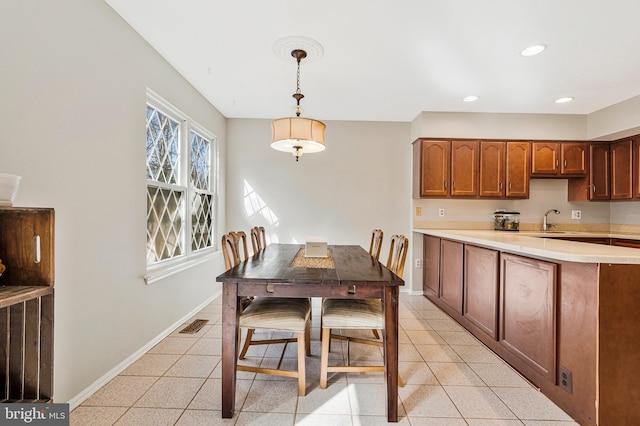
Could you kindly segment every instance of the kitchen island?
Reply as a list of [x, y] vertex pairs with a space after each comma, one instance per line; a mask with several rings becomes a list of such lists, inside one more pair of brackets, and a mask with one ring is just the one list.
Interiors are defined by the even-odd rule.
[[[498, 231], [414, 229], [414, 236], [423, 239], [423, 294], [457, 321], [530, 381], [582, 425], [616, 425], [635, 424], [640, 418], [640, 388], [637, 384], [640, 367], [640, 249], [627, 247], [640, 241], [637, 236], [567, 232], [502, 232]], [[627, 246], [604, 245], [622, 242]]]

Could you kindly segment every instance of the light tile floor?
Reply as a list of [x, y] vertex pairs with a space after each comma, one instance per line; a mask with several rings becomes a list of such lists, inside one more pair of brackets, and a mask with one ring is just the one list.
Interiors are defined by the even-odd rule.
[[[313, 300], [312, 357], [307, 357], [307, 396], [298, 397], [296, 379], [242, 372], [238, 373], [235, 417], [231, 419], [221, 419], [221, 300], [220, 296], [193, 318], [209, 319], [208, 324], [196, 334], [179, 334], [179, 328], [75, 409], [70, 416], [71, 425], [89, 426], [110, 425], [261, 425], [368, 425], [386, 424], [385, 408], [386, 393], [382, 373], [335, 373], [330, 377], [327, 389], [319, 389], [319, 300]], [[470, 426], [574, 426], [578, 424], [454, 321], [422, 296], [402, 295], [400, 310], [399, 369], [406, 386], [399, 389], [399, 425]], [[352, 363], [375, 364], [382, 362], [381, 348], [353, 343], [350, 350]], [[256, 365], [275, 365], [281, 351], [278, 347], [253, 346], [245, 361]], [[346, 342], [333, 341], [331, 359], [342, 362], [346, 351]], [[296, 367], [295, 345], [290, 345], [285, 354], [284, 366]]]

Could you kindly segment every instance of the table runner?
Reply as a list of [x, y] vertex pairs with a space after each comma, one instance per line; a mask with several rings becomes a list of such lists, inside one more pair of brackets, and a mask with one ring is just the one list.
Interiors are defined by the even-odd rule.
[[297, 268], [314, 268], [331, 269], [335, 269], [333, 258], [331, 254], [331, 250], [327, 248], [327, 253], [328, 257], [324, 258], [320, 257], [305, 257], [305, 249], [301, 248], [298, 252], [293, 260], [290, 265], [290, 267]]

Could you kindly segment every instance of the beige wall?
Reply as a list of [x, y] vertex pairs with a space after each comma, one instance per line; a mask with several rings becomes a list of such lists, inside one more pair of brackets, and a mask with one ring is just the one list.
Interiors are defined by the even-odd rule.
[[612, 140], [633, 135], [640, 134], [640, 95], [589, 114], [588, 118], [587, 139]]
[[421, 112], [414, 120], [411, 125], [411, 141], [423, 137], [502, 139], [532, 139], [585, 140], [587, 117], [583, 115], [522, 114], [490, 113], [425, 112]]
[[[101, 0], [64, 0], [52, 2], [23, 0], [0, 3], [0, 38], [3, 42], [0, 90], [0, 171], [23, 176], [16, 206], [54, 207], [56, 217], [56, 271], [54, 396], [56, 402], [77, 401], [96, 384], [121, 367], [122, 363], [218, 291], [215, 276], [223, 267], [220, 259], [210, 261], [151, 285], [145, 285], [146, 255], [145, 111], [146, 89], [151, 88], [218, 136], [223, 152], [225, 143], [225, 118], [155, 52], [141, 37]], [[224, 208], [218, 218], [223, 221]]]
[[303, 155], [297, 164], [292, 154], [279, 152], [270, 148], [270, 121], [254, 119], [228, 119], [228, 137], [231, 142], [228, 147], [227, 218], [228, 230], [241, 229], [247, 231], [253, 226], [260, 225], [265, 227], [270, 241], [303, 243], [308, 235], [325, 237], [330, 244], [358, 244], [368, 249], [372, 228], [384, 229], [383, 253], [388, 252], [388, 241], [392, 234], [411, 235], [410, 207], [411, 203], [411, 149], [408, 123], [360, 122], [327, 121], [326, 150], [320, 153]]

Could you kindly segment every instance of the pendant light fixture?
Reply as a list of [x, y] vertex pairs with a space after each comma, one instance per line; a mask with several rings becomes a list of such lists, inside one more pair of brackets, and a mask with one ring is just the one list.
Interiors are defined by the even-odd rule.
[[301, 118], [300, 115], [303, 111], [299, 101], [305, 96], [301, 93], [300, 86], [300, 64], [301, 60], [307, 57], [307, 51], [300, 49], [296, 49], [291, 52], [291, 56], [297, 60], [297, 76], [296, 91], [292, 96], [296, 101], [295, 112], [296, 116], [292, 117], [277, 119], [272, 122], [272, 140], [271, 147], [279, 151], [288, 152], [292, 153], [298, 162], [300, 156], [304, 153], [315, 153], [325, 150], [324, 133], [326, 127], [324, 123], [314, 119], [308, 118]]

